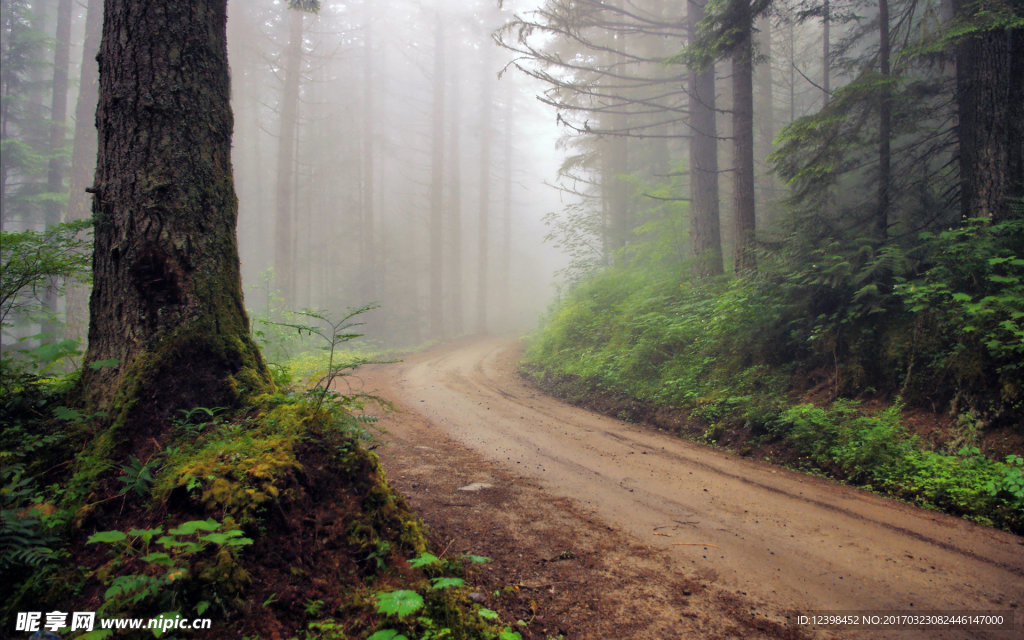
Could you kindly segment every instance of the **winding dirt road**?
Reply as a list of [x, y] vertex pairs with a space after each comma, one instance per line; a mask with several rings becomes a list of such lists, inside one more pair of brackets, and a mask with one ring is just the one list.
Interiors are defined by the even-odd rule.
[[[738, 597], [769, 619], [788, 625], [795, 638], [799, 634], [867, 638], [1024, 638], [1024, 539], [815, 478], [701, 446], [647, 428], [611, 419], [552, 399], [528, 384], [516, 373], [521, 351], [514, 339], [481, 339], [451, 344], [407, 358], [403, 363], [376, 368], [364, 376], [366, 389], [392, 400], [400, 411], [386, 416], [383, 457], [389, 476], [417, 508], [434, 506], [434, 519], [445, 518], [438, 505], [469, 505], [477, 511], [499, 504], [505, 526], [527, 532], [535, 520], [555, 517], [539, 503], [558, 504], [560, 513], [575, 512], [575, 538], [621, 536], [614, 563], [644, 563], [642, 581], [669, 581], [685, 576]], [[819, 611], [919, 613], [938, 611], [994, 611], [1017, 618], [1012, 630], [831, 627], [828, 632], [793, 626], [795, 615]], [[511, 501], [494, 491], [518, 486], [529, 487], [535, 496]], [[744, 637], [744, 631], [706, 631], [699, 637]], [[633, 637], [678, 637], [639, 626]], [[475, 478], [482, 486], [475, 493], [453, 485]], [[609, 630], [581, 637], [614, 637]], [[778, 629], [765, 637], [785, 637]], [[474, 507], [462, 499], [472, 494]]]

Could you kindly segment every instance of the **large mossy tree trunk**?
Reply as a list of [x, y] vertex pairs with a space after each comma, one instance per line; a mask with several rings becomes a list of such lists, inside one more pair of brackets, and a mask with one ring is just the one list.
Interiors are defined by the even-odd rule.
[[[100, 83], [97, 119], [99, 146], [94, 190], [95, 246], [88, 349], [82, 382], [85, 399], [92, 407], [109, 410], [114, 424], [129, 429], [125, 436], [133, 438], [159, 428], [180, 409], [236, 405], [245, 395], [272, 388], [267, 370], [249, 334], [249, 323], [243, 304], [235, 230], [237, 210], [230, 157], [233, 120], [229, 102], [229, 77], [226, 49], [226, 0], [148, 0], [106, 0], [99, 61]], [[89, 367], [106, 360], [117, 360], [117, 366]]]

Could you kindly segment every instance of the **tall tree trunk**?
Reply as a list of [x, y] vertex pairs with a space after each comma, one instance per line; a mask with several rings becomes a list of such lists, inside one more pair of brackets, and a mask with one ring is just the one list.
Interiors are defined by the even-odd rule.
[[752, 21], [751, 8], [748, 0], [733, 0], [737, 9], [736, 15], [739, 38], [731, 54], [733, 98], [734, 197], [734, 226], [735, 234], [734, 263], [737, 276], [748, 275], [756, 270], [754, 247], [756, 221], [753, 134], [753, 79]]
[[881, 242], [886, 241], [889, 220], [891, 177], [891, 152], [892, 118], [891, 89], [888, 84], [891, 77], [889, 19], [889, 11], [888, 0], [878, 0], [879, 16], [879, 67], [882, 83], [879, 107], [879, 130], [878, 161], [879, 169], [877, 207], [874, 223], [874, 235]]
[[511, 296], [510, 285], [511, 268], [512, 200], [512, 174], [513, 152], [512, 138], [514, 134], [513, 103], [513, 94], [506, 95], [503, 170], [504, 176], [503, 180], [504, 184], [502, 215], [501, 250], [499, 257], [498, 282], [498, 290], [501, 297], [502, 322], [508, 323], [511, 316], [510, 301]]
[[[461, 99], [459, 90], [460, 82], [456, 81], [452, 85], [452, 94], [449, 101], [451, 106], [450, 117], [451, 122], [448, 154], [449, 158], [448, 199], [447, 207], [449, 235], [448, 272], [450, 311], [450, 328], [453, 335], [458, 336], [464, 332], [463, 271], [462, 203], [461, 156], [461, 115]], [[451, 76], [459, 79], [458, 67], [459, 61], [457, 57], [452, 60]]]
[[476, 330], [482, 334], [488, 331], [489, 255], [489, 241], [491, 163], [493, 95], [493, 47], [488, 43], [484, 46], [481, 67], [481, 96], [480, 167], [478, 217], [478, 248]]
[[[75, 124], [71, 158], [69, 196], [66, 219], [70, 221], [83, 220], [90, 216], [90, 199], [86, 191], [92, 184], [95, 175], [97, 147], [97, 135], [95, 121], [98, 97], [98, 66], [96, 60], [102, 34], [103, 14], [103, 0], [88, 0], [78, 95], [75, 110]], [[70, 339], [85, 338], [87, 333], [89, 287], [78, 284], [69, 285], [66, 295], [66, 315], [65, 336]]]
[[[718, 170], [718, 147], [715, 105], [715, 71], [713, 64], [700, 73], [691, 71], [688, 78], [688, 86], [691, 138], [689, 149], [691, 213], [691, 245], [695, 260], [695, 275], [699, 278], [721, 275], [724, 271], [720, 224]], [[704, 15], [705, 0], [694, 0], [688, 4], [688, 28], [691, 41], [695, 41], [698, 34], [698, 26]]]
[[297, 8], [288, 11], [289, 19], [289, 38], [285, 55], [284, 72], [284, 83], [280, 108], [280, 124], [278, 138], [275, 207], [276, 232], [275, 253], [275, 267], [281, 293], [287, 305], [294, 304], [296, 297], [295, 262], [294, 253], [297, 236], [294, 211], [295, 169], [297, 142], [300, 78], [302, 69], [304, 13]]
[[[54, 46], [54, 56], [51, 101], [51, 118], [49, 142], [49, 149], [51, 156], [48, 163], [47, 191], [55, 194], [64, 192], [65, 163], [62, 154], [67, 141], [67, 113], [68, 79], [70, 56], [71, 0], [58, 0], [56, 36]], [[47, 207], [47, 224], [51, 225], [60, 222], [61, 210], [59, 203], [55, 203]]]
[[[964, 38], [956, 47], [956, 58], [961, 210], [964, 218], [989, 218], [996, 222], [1008, 219], [1013, 214], [1012, 203], [1024, 196], [1024, 72], [1024, 29], [1010, 30], [989, 30]], [[998, 8], [1000, 0], [971, 3], [960, 0], [955, 7], [964, 20], [970, 21], [974, 12]]]
[[250, 338], [248, 318], [243, 304], [235, 233], [237, 210], [230, 156], [233, 123], [226, 51], [226, 0], [151, 0], [143, 4], [130, 0], [106, 0], [102, 42], [99, 56], [100, 86], [97, 120], [99, 143], [93, 212], [96, 218], [90, 326], [86, 364], [117, 360], [117, 366], [83, 367], [82, 388], [90, 405], [111, 410], [115, 425], [129, 430], [108, 432], [108, 441], [95, 445], [111, 451], [122, 437], [139, 437], [166, 424], [175, 411], [201, 406], [232, 406], [246, 393], [256, 393], [272, 387], [264, 362]]
[[[628, 139], [623, 136], [610, 135], [600, 141], [603, 167], [602, 187], [608, 219], [606, 257], [607, 263], [613, 263], [615, 254], [626, 244], [630, 232], [629, 217], [629, 197], [627, 185], [623, 178], [629, 171], [629, 150]], [[609, 116], [609, 130], [619, 131], [627, 127], [624, 114], [614, 113]]]
[[429, 271], [430, 279], [428, 302], [429, 335], [436, 338], [444, 335], [443, 317], [444, 300], [443, 281], [444, 259], [444, 235], [443, 231], [444, 215], [444, 160], [445, 70], [445, 44], [444, 25], [440, 14], [435, 14], [432, 127], [430, 209], [429, 237], [430, 241]]
[[360, 221], [360, 271], [362, 304], [374, 303], [377, 298], [376, 250], [375, 243], [376, 226], [374, 206], [375, 185], [374, 122], [374, 84], [373, 25], [371, 19], [364, 25], [363, 98], [363, 112], [365, 120], [361, 128], [362, 134], [361, 154], [362, 178], [360, 182], [362, 191]]
[[772, 65], [772, 39], [770, 18], [763, 14], [757, 18], [758, 29], [756, 30], [758, 57], [765, 59], [757, 68], [755, 76], [756, 96], [755, 112], [760, 115], [755, 121], [756, 128], [755, 163], [756, 175], [755, 179], [756, 211], [760, 217], [757, 221], [757, 228], [766, 228], [771, 224], [775, 210], [776, 196], [774, 178], [766, 159], [771, 152], [775, 134]]
[[831, 55], [830, 51], [831, 29], [831, 9], [830, 0], [824, 0], [823, 8], [822, 41], [822, 78], [823, 106], [827, 106], [831, 96], [831, 78], [830, 59]]
[[[47, 191], [51, 194], [63, 194], [66, 165], [63, 155], [67, 140], [67, 122], [68, 78], [70, 57], [71, 0], [59, 0], [54, 48], [49, 140], [48, 146], [50, 155], [47, 177]], [[53, 200], [46, 205], [46, 225], [55, 225], [61, 221], [62, 207], [59, 201]], [[55, 321], [58, 311], [58, 298], [56, 290], [49, 288], [45, 295], [44, 305], [53, 316]], [[54, 322], [47, 322], [42, 329], [42, 333], [50, 335], [48, 340], [55, 340], [61, 331], [60, 326]]]

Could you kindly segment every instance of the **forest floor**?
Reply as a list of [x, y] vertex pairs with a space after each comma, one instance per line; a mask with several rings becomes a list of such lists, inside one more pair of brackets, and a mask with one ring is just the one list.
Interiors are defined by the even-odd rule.
[[[431, 530], [436, 547], [450, 554], [479, 554], [495, 559], [471, 577], [480, 598], [510, 621], [522, 620], [518, 628], [526, 639], [803, 638], [1012, 638], [1024, 624], [1024, 539], [809, 476], [688, 442], [648, 427], [622, 422], [562, 403], [535, 389], [518, 374], [519, 348], [514, 339], [483, 339], [444, 345], [394, 364], [366, 368], [349, 380], [357, 391], [377, 394], [393, 402], [397, 410], [383, 415], [380, 454], [392, 485], [403, 493]], [[797, 625], [798, 616], [822, 611], [856, 613], [996, 612], [1017, 618], [1014, 630], [842, 626], [825, 629]]]

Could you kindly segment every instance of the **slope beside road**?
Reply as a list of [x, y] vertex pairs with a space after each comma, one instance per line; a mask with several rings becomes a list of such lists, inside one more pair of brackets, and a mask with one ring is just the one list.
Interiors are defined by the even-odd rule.
[[[526, 622], [524, 637], [637, 638], [705, 637], [1024, 638], [1024, 538], [692, 443], [644, 427], [626, 423], [561, 403], [531, 386], [516, 371], [521, 352], [515, 340], [491, 338], [449, 344], [361, 374], [362, 390], [392, 400], [399, 411], [384, 415], [381, 456], [390, 477], [451, 551], [494, 555], [497, 561], [484, 572], [497, 581], [502, 570], [524, 578], [511, 586], [509, 605]], [[1015, 618], [1014, 630], [956, 626], [943, 629], [903, 623], [866, 628], [857, 624], [820, 630], [796, 624], [797, 616], [819, 612], [914, 615], [994, 612]]]

